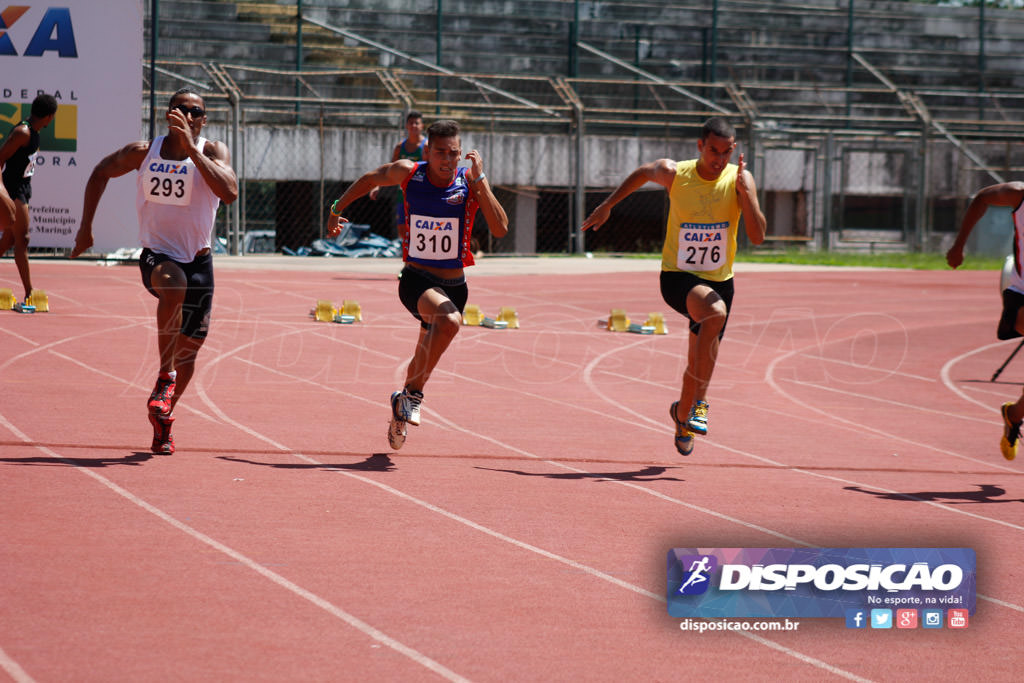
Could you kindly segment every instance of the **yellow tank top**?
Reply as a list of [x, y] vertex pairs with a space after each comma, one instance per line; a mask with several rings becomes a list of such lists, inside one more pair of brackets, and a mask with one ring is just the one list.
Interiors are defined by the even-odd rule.
[[690, 272], [705, 280], [724, 281], [733, 277], [733, 265], [737, 244], [737, 232], [741, 211], [735, 189], [738, 166], [729, 163], [716, 180], [703, 180], [697, 172], [695, 159], [678, 162], [675, 178], [669, 191], [670, 204], [662, 260], [662, 270]]

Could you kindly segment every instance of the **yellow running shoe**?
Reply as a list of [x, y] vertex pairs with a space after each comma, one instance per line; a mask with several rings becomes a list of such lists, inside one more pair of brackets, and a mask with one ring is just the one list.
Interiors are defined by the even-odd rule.
[[1000, 446], [1003, 457], [1007, 460], [1014, 460], [1016, 456], [1017, 452], [1022, 421], [1012, 422], [1008, 415], [1008, 411], [1014, 404], [1014, 402], [1007, 402], [1002, 405], [1001, 412], [1004, 422], [1004, 431], [1001, 439]]
[[690, 412], [686, 426], [692, 431], [700, 435], [706, 435], [708, 430], [708, 416], [709, 404], [703, 400], [697, 400]]

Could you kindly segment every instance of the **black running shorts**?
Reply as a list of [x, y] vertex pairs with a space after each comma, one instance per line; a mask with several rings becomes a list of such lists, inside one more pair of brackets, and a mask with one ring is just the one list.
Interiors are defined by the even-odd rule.
[[152, 271], [161, 263], [169, 261], [177, 264], [186, 275], [187, 285], [182, 310], [182, 319], [181, 334], [194, 339], [206, 339], [208, 331], [212, 304], [214, 285], [212, 252], [198, 256], [188, 264], [176, 261], [169, 256], [152, 251], [146, 247], [141, 253], [139, 262], [142, 281], [147, 290], [156, 297], [157, 295], [151, 284]]
[[[721, 282], [702, 279], [692, 273], [675, 271], [661, 271], [660, 280], [661, 293], [665, 303], [679, 313], [690, 319], [689, 330], [696, 335], [700, 328], [700, 324], [693, 321], [686, 307], [686, 301], [689, 293], [696, 285], [706, 285], [712, 288], [723, 300], [726, 306], [726, 325], [731, 307], [734, 293], [734, 286], [732, 278]], [[724, 323], [718, 339], [723, 337], [726, 326]]]
[[1016, 330], [1016, 322], [1019, 310], [1024, 306], [1024, 295], [1011, 289], [1007, 289], [1002, 291], [1002, 297], [1003, 307], [997, 330], [997, 338], [1001, 340], [1006, 340], [1023, 336], [1021, 333]]
[[468, 288], [465, 278], [447, 279], [440, 278], [431, 273], [406, 265], [401, 274], [399, 284], [399, 296], [402, 303], [413, 316], [421, 322], [421, 327], [430, 330], [430, 325], [422, 319], [418, 311], [418, 302], [423, 293], [428, 290], [436, 288], [441, 289], [457, 308], [461, 314], [464, 310], [468, 297]]

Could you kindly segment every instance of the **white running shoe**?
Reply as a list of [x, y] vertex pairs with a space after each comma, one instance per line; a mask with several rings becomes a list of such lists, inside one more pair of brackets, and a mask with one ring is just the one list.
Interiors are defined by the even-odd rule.
[[423, 397], [422, 392], [413, 390], [411, 391], [406, 388], [398, 395], [397, 405], [393, 395], [392, 401], [393, 405], [393, 414], [399, 419], [411, 425], [416, 426], [420, 425], [421, 414], [420, 408]]

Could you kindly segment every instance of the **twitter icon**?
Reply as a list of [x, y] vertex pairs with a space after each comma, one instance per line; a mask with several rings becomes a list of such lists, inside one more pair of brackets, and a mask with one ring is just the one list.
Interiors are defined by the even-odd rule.
[[871, 609], [871, 627], [879, 629], [888, 629], [892, 628], [892, 609]]

